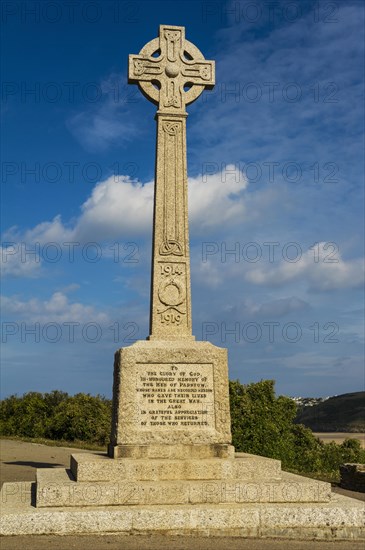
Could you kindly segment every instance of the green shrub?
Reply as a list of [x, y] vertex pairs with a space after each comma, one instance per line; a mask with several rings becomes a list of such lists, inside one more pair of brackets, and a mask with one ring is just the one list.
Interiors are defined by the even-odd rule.
[[80, 393], [74, 396], [69, 396], [66, 392], [54, 391], [45, 394], [34, 392], [29, 392], [20, 397], [13, 395], [0, 402], [0, 436], [20, 436], [72, 441], [79, 440], [104, 445], [108, 440], [110, 432], [111, 416], [111, 401], [99, 396], [94, 397], [87, 394]]
[[2, 401], [0, 406], [1, 420], [1, 433], [4, 435], [13, 435], [17, 433], [29, 437], [44, 437], [49, 421], [49, 410], [45, 401], [42, 393], [34, 392], [28, 392], [22, 397], [12, 396]]
[[230, 397], [231, 419], [233, 444], [237, 451], [246, 452], [282, 460], [282, 467], [304, 473], [327, 474], [334, 477], [338, 476], [340, 463], [349, 462], [365, 463], [365, 450], [361, 449], [360, 441], [352, 439], [346, 439], [340, 446], [333, 442], [325, 444], [315, 437], [311, 430], [300, 424], [295, 424], [294, 420], [296, 416], [296, 404], [292, 399], [281, 396], [275, 397], [274, 381], [267, 380], [246, 385], [242, 385], [239, 381], [229, 381]]
[[[281, 460], [284, 468], [306, 473], [338, 476], [340, 464], [346, 462], [365, 463], [365, 452], [357, 440], [347, 439], [340, 445], [333, 443], [325, 444], [315, 437], [310, 429], [294, 422], [296, 415], [296, 405], [292, 399], [282, 396], [276, 397], [274, 380], [264, 380], [243, 386], [239, 381], [229, 381], [231, 419], [233, 444], [237, 451], [252, 453]], [[64, 392], [56, 390], [48, 393], [29, 392], [20, 397], [13, 395], [0, 402], [0, 435], [40, 438], [49, 438], [55, 440], [78, 441], [101, 445], [107, 445], [109, 439], [111, 420], [111, 401], [99, 395], [95, 396], [82, 393], [71, 396]]]
[[54, 439], [65, 439], [69, 441], [80, 440], [103, 445], [107, 443], [110, 435], [111, 421], [111, 406], [110, 401], [98, 395], [95, 397], [88, 394], [79, 393], [72, 397], [69, 397], [58, 405], [55, 410], [52, 422], [47, 431], [47, 437]]

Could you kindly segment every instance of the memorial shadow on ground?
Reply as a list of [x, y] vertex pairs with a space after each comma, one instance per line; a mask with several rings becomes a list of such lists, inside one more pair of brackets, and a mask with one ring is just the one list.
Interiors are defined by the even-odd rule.
[[4, 461], [3, 464], [12, 465], [27, 466], [35, 468], [49, 468], [60, 467], [64, 466], [63, 464], [59, 463], [39, 462], [35, 461]]

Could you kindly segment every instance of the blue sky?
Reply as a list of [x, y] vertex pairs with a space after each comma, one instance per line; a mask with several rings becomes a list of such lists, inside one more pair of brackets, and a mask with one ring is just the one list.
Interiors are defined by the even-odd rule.
[[363, 390], [363, 164], [363, 85], [364, 3], [355, 1], [199, 2], [128, 1], [10, 2], [1, 4], [3, 26], [2, 143], [2, 396], [29, 391], [63, 390], [111, 395], [114, 350], [147, 337], [155, 141], [154, 105], [148, 102], [135, 86], [127, 86], [127, 62], [129, 53], [136, 53], [157, 34], [159, 24], [185, 25], [187, 39], [197, 45], [207, 59], [216, 60], [216, 86], [188, 107], [188, 157], [193, 319], [194, 335], [229, 349], [230, 378], [246, 383], [268, 378], [276, 380], [278, 394], [322, 396]]

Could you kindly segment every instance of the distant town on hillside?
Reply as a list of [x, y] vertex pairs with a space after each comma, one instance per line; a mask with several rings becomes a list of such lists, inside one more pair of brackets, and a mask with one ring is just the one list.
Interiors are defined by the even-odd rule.
[[310, 428], [315, 432], [351, 432], [356, 433], [361, 432], [365, 432], [365, 391], [361, 391], [328, 397], [323, 398], [297, 397], [292, 398], [296, 403], [298, 407], [296, 422], [304, 425]]
[[337, 395], [333, 396], [321, 397], [303, 397], [299, 396], [295, 397], [291, 397], [291, 399], [295, 401], [298, 407], [301, 407], [314, 406], [333, 397], [337, 397]]

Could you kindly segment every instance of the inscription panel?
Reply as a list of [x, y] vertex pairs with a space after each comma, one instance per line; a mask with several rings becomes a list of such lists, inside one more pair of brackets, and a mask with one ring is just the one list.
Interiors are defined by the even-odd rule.
[[206, 364], [174, 363], [164, 364], [138, 363], [136, 369], [137, 425], [141, 428], [150, 428], [163, 430], [170, 429], [200, 429], [215, 428], [213, 373], [213, 366], [210, 362]]

